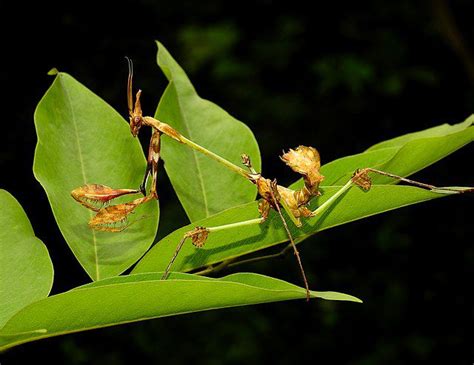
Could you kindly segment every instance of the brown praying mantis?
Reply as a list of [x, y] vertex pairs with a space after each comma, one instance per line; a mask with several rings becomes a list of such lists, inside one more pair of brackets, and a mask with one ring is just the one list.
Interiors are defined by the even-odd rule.
[[[139, 206], [158, 197], [156, 185], [160, 155], [160, 142], [162, 134], [211, 158], [255, 185], [261, 198], [258, 206], [259, 218], [213, 227], [198, 226], [184, 234], [166, 268], [162, 278], [167, 280], [173, 264], [188, 237], [197, 248], [203, 247], [209, 234], [213, 232], [264, 223], [272, 209], [276, 211], [280, 218], [296, 257], [309, 300], [309, 287], [300, 256], [281, 209], [283, 208], [292, 222], [298, 227], [302, 226], [301, 219], [317, 216], [337, 201], [338, 198], [354, 185], [366, 190], [370, 190], [371, 184], [369, 173], [379, 174], [423, 188], [431, 190], [445, 189], [422, 183], [389, 173], [371, 168], [365, 168], [355, 171], [351, 179], [327, 200], [313, 211], [308, 208], [311, 199], [320, 195], [319, 186], [324, 178], [320, 173], [320, 155], [314, 147], [300, 146], [283, 154], [280, 159], [293, 170], [303, 177], [304, 185], [301, 189], [295, 190], [279, 185], [275, 179], [271, 180], [264, 177], [252, 167], [250, 156], [242, 154], [241, 158], [245, 169], [236, 165], [189, 139], [169, 125], [149, 116], [143, 116], [140, 99], [142, 90], [137, 91], [134, 101], [133, 94], [133, 63], [127, 58], [129, 69], [127, 88], [127, 100], [131, 134], [136, 137], [142, 127], [151, 127], [152, 134], [148, 150], [146, 171], [140, 189], [115, 189], [101, 184], [88, 184], [74, 189], [71, 193], [72, 197], [84, 206], [97, 213], [89, 222], [90, 229], [111, 232], [120, 232], [130, 226], [129, 215]], [[143, 196], [126, 203], [110, 205], [113, 199], [125, 195], [142, 193]], [[147, 180], [151, 177], [150, 191], [147, 193]]]

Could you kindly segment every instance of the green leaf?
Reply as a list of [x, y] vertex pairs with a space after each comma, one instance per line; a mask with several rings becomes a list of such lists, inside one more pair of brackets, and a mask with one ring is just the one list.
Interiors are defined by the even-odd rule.
[[[320, 231], [377, 214], [409, 205], [441, 197], [446, 195], [408, 186], [386, 185], [375, 185], [369, 192], [365, 192], [355, 186], [344, 195], [328, 210], [320, 216], [305, 221], [300, 229], [289, 223], [289, 228], [295, 240], [299, 242]], [[250, 253], [279, 244], [288, 240], [278, 215], [273, 212], [264, 224], [240, 227], [210, 233], [204, 248], [197, 248], [188, 242], [184, 245], [173, 266], [173, 271], [188, 271]], [[227, 210], [216, 215], [178, 229], [162, 239], [142, 258], [132, 272], [137, 273], [151, 272], [164, 270], [172, 257], [178, 243], [185, 233], [197, 226], [211, 227], [258, 218], [257, 202], [253, 202]], [[323, 195], [319, 198], [313, 200], [310, 208], [314, 209], [325, 201], [338, 190], [339, 186], [322, 188]], [[287, 222], [291, 221], [286, 217]]]
[[[33, 169], [36, 177], [45, 190], [58, 225], [69, 246], [80, 263], [92, 279], [96, 280], [119, 274], [131, 266], [151, 245], [157, 228], [158, 216], [157, 203], [151, 202], [138, 208], [134, 217], [138, 221], [127, 229], [127, 234], [93, 231], [88, 226], [88, 222], [94, 213], [80, 205], [71, 197], [70, 192], [77, 187], [91, 183], [102, 184], [115, 188], [138, 188], [144, 173], [146, 163], [142, 149], [138, 141], [131, 136], [128, 125], [121, 116], [100, 98], [67, 74], [60, 72], [38, 105], [35, 114], [35, 122], [38, 138]], [[144, 214], [149, 219], [138, 219]]]
[[[47, 337], [166, 316], [223, 308], [295, 299], [306, 299], [305, 289], [277, 279], [249, 273], [233, 275], [219, 279], [211, 279], [192, 275], [178, 274], [167, 280], [160, 280], [162, 273], [126, 276], [108, 279], [77, 288], [68, 292], [52, 296], [28, 306], [11, 318], [0, 332], [0, 351], [19, 344]], [[362, 302], [358, 299], [346, 294], [331, 292], [310, 292], [313, 298]]]
[[[427, 138], [423, 132], [415, 134], [423, 138], [406, 138], [403, 145], [401, 138], [396, 146], [373, 150], [336, 160], [322, 167], [322, 173], [326, 176], [322, 190], [323, 196], [312, 201], [310, 208], [314, 209], [325, 201], [339, 189], [343, 183], [347, 182], [355, 170], [362, 167], [372, 167], [406, 176], [423, 168], [460, 148], [474, 139], [474, 127], [471, 127], [472, 117], [465, 122], [450, 128], [439, 128], [436, 136]], [[451, 194], [449, 190], [428, 191], [406, 186], [374, 185], [369, 192], [364, 192], [357, 188], [353, 188], [338, 200], [335, 205], [321, 216], [308, 220], [300, 230], [290, 224], [293, 236], [299, 241], [319, 231], [390, 210]], [[243, 255], [287, 241], [286, 235], [278, 218], [274, 214], [270, 220], [259, 226], [247, 226], [210, 234], [205, 248], [199, 249], [189, 244], [185, 244], [174, 265], [172, 270], [189, 271], [207, 265]], [[258, 218], [257, 203], [255, 202], [230, 209], [212, 217], [181, 228], [164, 238], [146, 254], [132, 272], [138, 273], [163, 270], [170, 260], [181, 237], [186, 232], [197, 226], [210, 227]], [[374, 182], [393, 183], [393, 179], [374, 176]], [[294, 189], [302, 187], [302, 180], [290, 186]]]
[[374, 145], [367, 149], [367, 151], [375, 150], [385, 148], [395, 147], [402, 146], [408, 142], [413, 140], [426, 138], [437, 137], [441, 137], [445, 136], [462, 131], [470, 127], [474, 122], [474, 115], [470, 115], [464, 122], [453, 125], [447, 124], [447, 123], [424, 130], [408, 134], [378, 143]]
[[51, 290], [53, 279], [53, 267], [46, 247], [34, 234], [32, 227], [24, 211], [16, 199], [6, 191], [0, 189], [0, 205], [2, 209], [0, 217], [0, 328], [17, 312], [24, 307], [47, 296]]
[[[472, 124], [474, 120], [474, 115], [462, 123], [451, 125], [445, 124], [422, 131], [405, 135], [374, 145], [362, 153], [335, 160], [323, 166], [321, 172], [325, 177], [322, 186], [344, 184], [358, 168], [370, 167], [406, 177], [430, 165], [461, 148], [474, 140], [474, 128]], [[395, 183], [393, 179], [380, 176], [374, 176], [374, 183]]]
[[[172, 57], [162, 44], [158, 43], [158, 64], [169, 81], [168, 85], [160, 101], [156, 114], [156, 118], [171, 125], [186, 137], [215, 153], [239, 166], [241, 165], [241, 154], [246, 152], [252, 159], [252, 163], [258, 171], [261, 167], [261, 163], [258, 145], [250, 129], [214, 103], [199, 97], [184, 71]], [[253, 201], [256, 196], [256, 188], [215, 161], [171, 139], [163, 137], [162, 157], [165, 162], [165, 169], [181, 203], [191, 221], [202, 219], [234, 206]]]

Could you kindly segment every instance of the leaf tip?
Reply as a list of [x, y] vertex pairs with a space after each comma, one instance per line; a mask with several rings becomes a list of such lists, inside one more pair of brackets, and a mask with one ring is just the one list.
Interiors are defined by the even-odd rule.
[[359, 298], [351, 295], [347, 295], [347, 293], [344, 298], [342, 298], [338, 300], [345, 301], [349, 301], [351, 302], [363, 304], [365, 302]]
[[50, 69], [47, 73], [47, 75], [51, 76], [55, 76], [59, 74], [59, 70], [56, 68], [54, 67]]
[[327, 300], [342, 301], [348, 301], [358, 303], [363, 303], [363, 301], [355, 296], [343, 293], [329, 291], [325, 292], [311, 291], [311, 296], [315, 298], [319, 298]]
[[163, 44], [159, 40], [155, 40], [156, 45], [158, 50], [158, 56], [159, 58], [161, 53], [162, 54], [167, 51]]
[[454, 186], [452, 187], [438, 187], [430, 190], [432, 191], [432, 192], [440, 194], [454, 194], [473, 193], [474, 191], [474, 187], [460, 187]]

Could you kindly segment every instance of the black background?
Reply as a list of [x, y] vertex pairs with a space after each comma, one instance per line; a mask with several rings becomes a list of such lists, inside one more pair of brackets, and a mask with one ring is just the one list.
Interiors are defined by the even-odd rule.
[[[314, 3], [312, 7], [296, 2], [171, 2], [142, 0], [124, 3], [90, 2], [26, 4], [22, 2], [0, 3], [2, 48], [2, 137], [0, 145], [0, 187], [12, 193], [24, 207], [39, 238], [47, 245], [55, 268], [54, 294], [89, 281], [70, 251], [57, 228], [44, 192], [31, 173], [36, 139], [33, 122], [33, 110], [53, 79], [45, 74], [52, 66], [71, 74], [126, 116], [125, 87], [127, 70], [123, 56], [130, 56], [135, 61], [136, 85], [144, 90], [143, 103], [146, 113], [152, 114], [167, 82], [157, 66], [155, 39], [160, 40], [188, 73], [201, 96], [210, 99], [250, 126], [259, 141], [265, 176], [276, 176], [283, 185], [297, 178], [278, 159], [281, 150], [301, 144], [317, 146], [324, 162], [362, 151], [370, 145], [395, 136], [440, 124], [462, 122], [474, 109], [474, 58], [469, 48], [474, 46], [473, 14], [474, 3], [468, 0], [442, 1], [352, 2]], [[20, 346], [0, 355], [1, 365], [54, 360], [70, 364], [125, 364], [136, 361], [207, 364], [233, 363], [300, 362], [347, 364], [472, 364], [472, 289], [474, 254], [472, 243], [472, 196], [455, 196], [405, 208], [326, 231], [302, 243], [300, 250], [310, 282], [320, 290], [339, 290], [363, 298], [365, 304], [296, 301], [178, 316], [49, 339]], [[474, 185], [472, 166], [472, 146], [466, 147], [414, 177], [436, 185]], [[187, 221], [164, 174], [159, 177], [161, 216], [159, 239]], [[240, 270], [259, 272], [301, 284], [296, 263], [291, 254], [285, 259], [249, 265]]]

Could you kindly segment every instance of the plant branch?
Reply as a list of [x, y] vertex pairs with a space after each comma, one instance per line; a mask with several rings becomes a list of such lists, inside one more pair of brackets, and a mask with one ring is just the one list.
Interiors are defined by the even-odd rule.
[[192, 273], [198, 275], [207, 275], [213, 273], [219, 272], [226, 268], [231, 268], [240, 265], [251, 263], [258, 262], [266, 260], [285, 257], [287, 253], [291, 251], [293, 247], [289, 243], [285, 248], [278, 252], [273, 254], [264, 255], [256, 257], [245, 259], [239, 260], [237, 261], [238, 257], [226, 260], [214, 266], [212, 265], [206, 268], [199, 271]]

